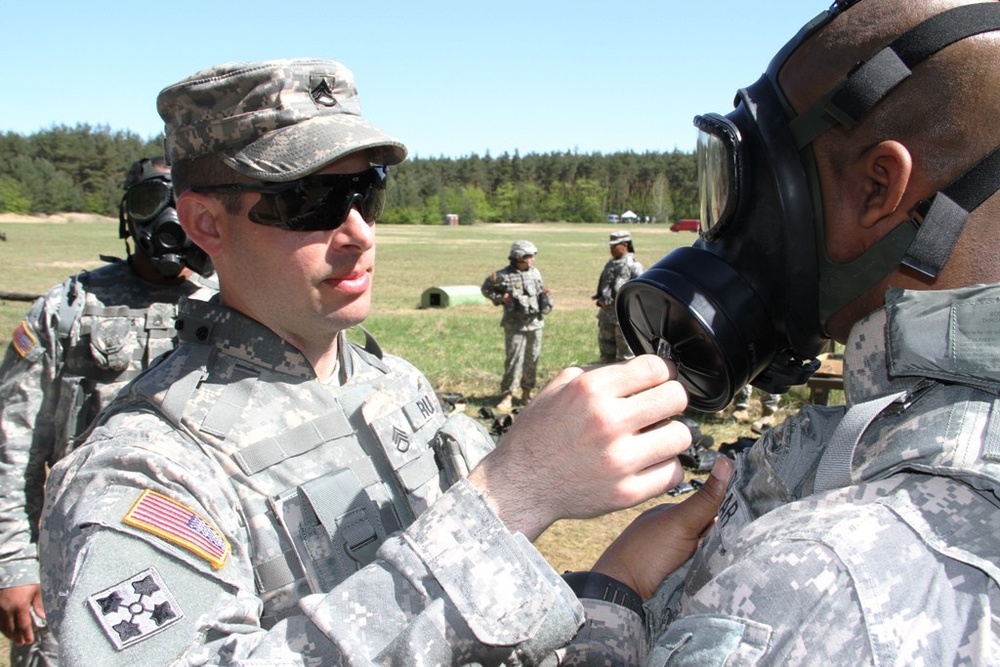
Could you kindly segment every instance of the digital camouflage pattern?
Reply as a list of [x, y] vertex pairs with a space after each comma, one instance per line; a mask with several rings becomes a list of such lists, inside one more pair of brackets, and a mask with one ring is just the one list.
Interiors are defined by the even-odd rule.
[[[505, 332], [505, 368], [501, 386], [502, 392], [507, 392], [517, 387], [532, 389], [536, 387], [537, 367], [542, 345], [542, 329], [544, 325], [544, 315], [552, 311], [552, 302], [550, 296], [544, 292], [545, 288], [541, 273], [534, 266], [525, 271], [519, 271], [514, 263], [487, 276], [481, 287], [481, 293], [495, 305], [504, 307], [500, 324]], [[510, 301], [504, 301], [505, 294], [511, 294]]]
[[[341, 339], [337, 378], [322, 384], [299, 352], [263, 326], [221, 305], [186, 301], [177, 320], [181, 342], [177, 350], [135, 381], [103, 415], [85, 445], [54, 467], [50, 478], [42, 533], [43, 587], [50, 622], [62, 638], [65, 663], [230, 664], [252, 659], [261, 664], [446, 664], [476, 656], [501, 656], [510, 664], [531, 663], [569, 641], [582, 619], [581, 608], [569, 589], [522, 536], [510, 534], [471, 485], [457, 479], [493, 447], [492, 437], [464, 414], [445, 419], [427, 380], [409, 364], [393, 356], [379, 358]], [[122, 520], [148, 499], [147, 490], [169, 499], [172, 510], [165, 518], [148, 513], [145, 526]], [[124, 618], [122, 609], [134, 610], [135, 618]]]
[[368, 150], [374, 163], [394, 166], [406, 158], [406, 149], [403, 143], [387, 135], [362, 118], [360, 100], [353, 73], [339, 62], [315, 59], [286, 59], [251, 63], [228, 63], [204, 69], [162, 90], [157, 98], [157, 109], [166, 126], [165, 152], [171, 163], [215, 153], [220, 154], [229, 166], [248, 177], [268, 181], [292, 181], [351, 153]]
[[853, 327], [845, 351], [845, 383], [848, 407], [810, 406], [769, 432], [737, 461], [737, 469], [718, 522], [694, 560], [678, 599], [680, 577], [670, 578], [646, 606], [654, 646], [646, 665], [727, 664], [996, 664], [1000, 659], [1000, 572], [996, 556], [1000, 551], [1000, 399], [1000, 284], [947, 291], [888, 292], [887, 305]]
[[123, 260], [73, 276], [34, 302], [17, 328], [0, 369], [0, 455], [6, 463], [0, 469], [0, 588], [38, 583], [37, 538], [47, 468], [63, 457], [73, 446], [73, 441], [121, 388], [159, 355], [173, 348], [175, 342], [174, 319], [180, 297], [206, 298], [215, 292], [215, 283], [197, 275], [176, 286], [155, 286], [140, 279]]
[[629, 252], [618, 258], [613, 258], [607, 261], [602, 271], [594, 298], [597, 303], [598, 335], [599, 349], [602, 362], [607, 363], [624, 360], [633, 356], [618, 324], [615, 302], [618, 292], [626, 282], [640, 275], [643, 271], [643, 267], [635, 258], [633, 253]]
[[[141, 280], [125, 261], [118, 260], [101, 268], [69, 277], [35, 302], [15, 330], [0, 371], [0, 457], [6, 463], [0, 467], [0, 589], [39, 583], [37, 552], [39, 524], [47, 469], [62, 458], [103, 406], [158, 355], [171, 349], [175, 342], [174, 320], [177, 301], [185, 295], [206, 298], [216, 291], [216, 280], [195, 276], [175, 286], [155, 286]], [[42, 619], [35, 618], [35, 642], [21, 647], [11, 642], [11, 663], [17, 666], [58, 664], [58, 646]]]

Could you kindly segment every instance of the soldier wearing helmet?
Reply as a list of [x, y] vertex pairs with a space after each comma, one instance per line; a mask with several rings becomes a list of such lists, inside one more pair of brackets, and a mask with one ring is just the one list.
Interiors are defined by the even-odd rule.
[[495, 305], [504, 307], [501, 322], [505, 335], [505, 352], [504, 373], [501, 384], [501, 398], [497, 406], [500, 411], [509, 411], [513, 406], [513, 392], [517, 386], [521, 389], [521, 405], [527, 404], [536, 385], [537, 366], [541, 351], [544, 317], [552, 308], [549, 289], [545, 288], [541, 274], [534, 266], [534, 260], [539, 249], [529, 240], [519, 240], [512, 243], [509, 254], [510, 265], [487, 276], [481, 287], [482, 294]]

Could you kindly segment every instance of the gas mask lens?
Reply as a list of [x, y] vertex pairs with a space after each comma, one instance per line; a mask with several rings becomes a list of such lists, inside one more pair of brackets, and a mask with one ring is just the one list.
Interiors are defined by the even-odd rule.
[[716, 113], [695, 117], [694, 122], [699, 131], [696, 148], [699, 193], [701, 204], [701, 233], [706, 240], [717, 238], [723, 231], [727, 223], [735, 216], [739, 195], [741, 173], [738, 148], [740, 141], [739, 129], [730, 121]]
[[172, 187], [169, 181], [161, 179], [151, 179], [139, 183], [129, 188], [125, 195], [125, 214], [135, 222], [141, 224], [155, 219], [161, 212], [174, 204]]

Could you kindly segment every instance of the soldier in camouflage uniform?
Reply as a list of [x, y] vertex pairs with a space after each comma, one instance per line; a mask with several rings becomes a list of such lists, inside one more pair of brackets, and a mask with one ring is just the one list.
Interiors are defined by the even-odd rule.
[[[815, 155], [817, 195], [822, 194], [825, 234], [817, 236], [840, 270], [826, 297], [849, 279], [859, 286], [822, 320], [833, 339], [845, 343], [845, 406], [810, 406], [767, 433], [739, 460], [717, 523], [685, 575], [675, 571], [645, 605], [646, 620], [620, 606], [607, 605], [622, 633], [649, 634], [651, 650], [639, 642], [628, 661], [650, 665], [796, 664], [969, 665], [1000, 664], [1000, 346], [1000, 193], [1000, 128], [990, 121], [1000, 110], [1000, 3], [863, 0], [836, 3], [781, 50], [751, 95], [754, 115], [772, 124], [795, 112], [798, 144], [789, 142], [783, 174], [810, 149]], [[595, 568], [649, 598], [670, 566], [657, 568], [656, 521], [647, 521], [615, 544]], [[885, 270], [861, 275], [845, 270], [858, 255]], [[767, 107], [766, 86], [783, 93], [793, 105], [784, 110]], [[747, 215], [727, 222], [734, 235], [755, 221]], [[886, 260], [880, 241], [904, 240]], [[747, 206], [773, 218], [784, 213], [772, 207]], [[768, 192], [759, 185], [750, 195], [767, 202]], [[814, 224], [787, 218], [781, 224]]]
[[602, 271], [596, 292], [592, 297], [597, 305], [598, 339], [601, 363], [607, 364], [632, 358], [634, 356], [619, 327], [615, 304], [615, 300], [622, 285], [642, 273], [644, 267], [635, 259], [633, 243], [630, 232], [611, 232], [609, 240], [609, 247], [612, 259], [608, 260]]
[[177, 320], [179, 347], [135, 380], [101, 415], [87, 442], [53, 467], [47, 487], [41, 546], [44, 600], [66, 664], [376, 664], [539, 663], [571, 638], [584, 618], [580, 601], [529, 543], [556, 519], [592, 517], [645, 500], [677, 483], [683, 473], [675, 457], [691, 443], [687, 428], [663, 419], [685, 403], [671, 366], [653, 355], [588, 373], [568, 368], [543, 389], [498, 444], [473, 420], [458, 414], [446, 420], [427, 380], [404, 360], [347, 342], [345, 330], [365, 319], [370, 306], [377, 218], [385, 198], [385, 167], [404, 160], [406, 147], [363, 120], [351, 71], [332, 61], [300, 59], [223, 65], [203, 70], [159, 93], [182, 227], [211, 257], [220, 278], [219, 298], [208, 302], [185, 301]]
[[504, 307], [501, 322], [505, 336], [505, 353], [504, 372], [501, 384], [501, 399], [497, 407], [500, 411], [509, 411], [512, 407], [514, 388], [520, 386], [522, 406], [527, 404], [536, 385], [537, 367], [542, 345], [542, 329], [544, 325], [544, 315], [551, 311], [552, 303], [549, 289], [545, 288], [541, 274], [533, 265], [538, 248], [528, 240], [520, 240], [512, 243], [509, 254], [509, 265], [487, 276], [481, 287], [481, 293], [495, 305]]
[[[5, 463], [0, 469], [0, 628], [11, 641], [12, 665], [57, 664], [57, 648], [44, 623], [37, 558], [38, 525], [47, 468], [67, 454], [77, 437], [110, 399], [156, 357], [174, 346], [177, 302], [183, 297], [206, 298], [216, 291], [214, 277], [204, 278], [191, 268], [211, 274], [208, 259], [181, 233], [172, 201], [169, 171], [162, 158], [136, 161], [127, 174], [121, 208], [120, 237], [134, 240], [137, 249], [124, 260], [106, 258], [108, 265], [72, 276], [36, 301], [14, 331], [0, 371], [0, 453]], [[170, 248], [156, 241], [163, 232], [171, 234]]]

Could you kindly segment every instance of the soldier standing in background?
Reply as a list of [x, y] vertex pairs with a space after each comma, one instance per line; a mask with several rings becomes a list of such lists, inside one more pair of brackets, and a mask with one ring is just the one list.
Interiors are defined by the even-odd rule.
[[601, 364], [607, 364], [632, 358], [634, 355], [623, 336], [619, 326], [615, 306], [615, 300], [619, 290], [624, 283], [642, 273], [644, 267], [634, 258], [634, 247], [630, 233], [626, 231], [610, 233], [609, 243], [612, 259], [608, 260], [602, 271], [596, 293], [593, 297], [598, 308], [598, 339]]
[[501, 399], [496, 407], [503, 412], [512, 409], [514, 388], [519, 386], [521, 390], [521, 404], [526, 406], [536, 385], [537, 366], [542, 346], [542, 329], [544, 325], [544, 315], [550, 312], [552, 308], [549, 289], [545, 288], [541, 274], [533, 265], [538, 248], [528, 240], [519, 240], [512, 244], [509, 255], [510, 265], [487, 276], [481, 288], [482, 294], [495, 305], [504, 307], [501, 322], [505, 335], [505, 354], [504, 373], [501, 384]]
[[174, 346], [177, 302], [186, 295], [204, 299], [215, 292], [215, 280], [202, 278], [197, 272], [212, 273], [207, 256], [187, 239], [177, 221], [169, 171], [163, 158], [137, 160], [128, 171], [120, 211], [120, 238], [133, 240], [137, 249], [133, 255], [126, 240], [127, 260], [110, 259], [106, 266], [72, 276], [37, 300], [15, 330], [0, 370], [0, 509], [0, 629], [11, 641], [11, 665], [56, 665], [57, 644], [45, 624], [39, 581], [37, 542], [47, 468], [63, 457], [106, 402], [155, 358]]

